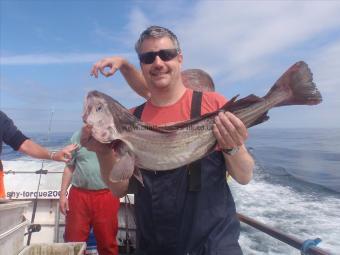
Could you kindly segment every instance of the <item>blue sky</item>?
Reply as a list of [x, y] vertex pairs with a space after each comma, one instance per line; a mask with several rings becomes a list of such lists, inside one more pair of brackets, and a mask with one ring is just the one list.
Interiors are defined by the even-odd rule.
[[302, 60], [308, 63], [314, 75], [314, 80], [323, 96], [323, 103], [317, 106], [293, 106], [277, 108], [270, 111], [270, 120], [260, 126], [292, 128], [340, 127], [340, 95], [338, 87], [340, 83], [340, 2], [336, 1], [194, 1], [77, 1], [1, 0], [0, 27], [0, 108], [13, 118], [17, 125], [26, 132], [31, 131], [47, 131], [51, 123], [51, 132], [72, 131], [81, 126], [81, 116], [83, 100], [88, 91], [95, 89], [108, 93], [128, 108], [144, 101], [132, 91], [119, 74], [112, 77], [95, 79], [90, 76], [90, 70], [93, 63], [101, 58], [112, 55], [124, 56], [137, 66], [139, 65], [133, 47], [138, 35], [149, 25], [160, 25], [170, 28], [179, 36], [184, 56], [184, 68], [200, 68], [210, 73], [215, 82], [217, 91], [229, 98], [239, 93], [243, 97], [253, 93], [262, 97], [284, 71], [295, 62]]

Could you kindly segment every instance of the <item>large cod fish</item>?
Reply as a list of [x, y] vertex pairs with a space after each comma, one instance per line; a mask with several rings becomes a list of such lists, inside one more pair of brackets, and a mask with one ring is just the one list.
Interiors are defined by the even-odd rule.
[[[128, 179], [134, 174], [134, 170], [141, 168], [154, 171], [169, 170], [188, 164], [205, 156], [215, 149], [217, 142], [212, 131], [215, 116], [221, 111], [229, 111], [238, 117], [247, 128], [261, 123], [269, 119], [267, 113], [270, 108], [287, 105], [316, 105], [322, 101], [321, 95], [313, 81], [312, 74], [306, 63], [300, 61], [291, 66], [276, 82], [266, 95], [261, 98], [253, 94], [238, 100], [236, 96], [226, 103], [222, 108], [217, 111], [206, 114], [198, 118], [168, 126], [153, 126], [139, 120], [118, 102], [109, 96], [97, 91], [89, 92], [84, 104], [83, 121], [92, 127], [91, 136], [100, 143], [109, 144], [115, 151], [117, 157], [110, 178], [113, 182]], [[191, 71], [189, 79], [194, 79]], [[81, 143], [86, 147], [86, 140]]]

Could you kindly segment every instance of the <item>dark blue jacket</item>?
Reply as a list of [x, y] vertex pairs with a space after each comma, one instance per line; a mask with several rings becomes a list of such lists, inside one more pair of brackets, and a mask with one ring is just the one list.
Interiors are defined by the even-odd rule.
[[[144, 188], [138, 181], [133, 182], [137, 187], [135, 191], [135, 199], [137, 234], [137, 255], [241, 255], [242, 251], [238, 243], [240, 224], [237, 217], [233, 198], [226, 180], [226, 167], [224, 158], [221, 152], [216, 151], [189, 166], [184, 166], [174, 170], [152, 172], [154, 171], [141, 170], [143, 176]], [[202, 93], [194, 91], [191, 109], [191, 119], [200, 115]], [[141, 117], [144, 105], [136, 108], [134, 114], [137, 118]]]
[[[1, 111], [0, 112], [0, 157], [1, 155], [2, 149], [2, 143], [4, 142], [15, 150], [18, 150], [23, 142], [27, 139], [29, 139], [24, 135], [22, 134], [20, 130], [17, 129], [13, 122], [6, 114]], [[4, 170], [3, 169], [3, 166], [1, 161], [1, 157], [0, 158], [0, 171]]]
[[240, 229], [240, 224], [237, 218], [234, 201], [226, 180], [225, 162], [222, 153], [215, 152], [201, 160], [201, 191], [188, 191], [189, 175], [185, 166], [175, 170], [154, 172], [142, 170], [144, 186], [139, 185], [135, 197], [137, 228], [137, 254], [144, 255], [212, 255], [226, 254], [235, 255], [242, 254], [238, 241]]

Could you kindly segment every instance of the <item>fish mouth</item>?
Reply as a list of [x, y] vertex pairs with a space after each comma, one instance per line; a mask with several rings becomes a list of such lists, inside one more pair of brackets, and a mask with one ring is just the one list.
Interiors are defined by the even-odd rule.
[[92, 136], [98, 141], [102, 143], [109, 144], [107, 143], [111, 143], [111, 139], [109, 139], [109, 138], [106, 131], [104, 132], [99, 132], [94, 126], [92, 129]]

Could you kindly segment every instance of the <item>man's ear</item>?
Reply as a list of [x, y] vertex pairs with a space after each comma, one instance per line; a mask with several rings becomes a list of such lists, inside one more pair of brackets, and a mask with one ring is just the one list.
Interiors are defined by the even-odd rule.
[[181, 52], [178, 54], [178, 60], [181, 65], [183, 62], [183, 56]]

